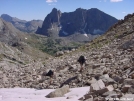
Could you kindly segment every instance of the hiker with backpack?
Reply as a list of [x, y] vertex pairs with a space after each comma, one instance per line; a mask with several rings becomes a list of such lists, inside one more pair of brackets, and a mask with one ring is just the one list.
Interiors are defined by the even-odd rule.
[[54, 76], [54, 70], [52, 70], [50, 69], [47, 73], [45, 72], [41, 75], [45, 76], [49, 76], [50, 78], [50, 85], [52, 83], [52, 79]]
[[82, 55], [81, 55], [78, 60], [79, 64], [80, 62], [81, 69], [80, 67], [80, 72], [84, 71], [83, 70], [83, 65], [85, 64], [86, 60], [84, 56]]

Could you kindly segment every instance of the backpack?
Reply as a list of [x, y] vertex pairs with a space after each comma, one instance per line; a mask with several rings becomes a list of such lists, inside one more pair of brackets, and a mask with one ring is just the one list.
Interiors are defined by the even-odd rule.
[[50, 71], [46, 74], [46, 76], [50, 76], [50, 77], [54, 75], [54, 72], [52, 70], [48, 70]]
[[84, 56], [81, 55], [78, 60], [79, 63], [82, 63], [80, 62], [84, 63], [86, 61]]

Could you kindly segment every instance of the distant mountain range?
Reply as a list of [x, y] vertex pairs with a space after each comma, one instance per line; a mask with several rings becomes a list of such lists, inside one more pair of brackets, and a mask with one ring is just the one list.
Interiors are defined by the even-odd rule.
[[101, 11], [96, 8], [92, 8], [87, 10], [85, 9], [79, 8], [77, 9], [73, 12], [65, 12], [63, 13], [55, 8], [53, 8], [51, 12], [46, 17], [44, 21], [40, 20], [30, 20], [32, 21], [21, 20], [15, 17], [12, 17], [6, 14], [2, 14], [1, 17], [4, 20], [13, 24], [15, 27], [21, 31], [30, 33], [32, 32], [54, 38], [55, 39], [63, 37], [66, 41], [79, 42], [83, 42], [90, 41], [104, 33], [113, 25], [118, 21], [117, 19]]
[[42, 20], [30, 20], [32, 21], [21, 20], [15, 17], [12, 17], [6, 14], [2, 14], [1, 17], [2, 19], [13, 24], [15, 27], [21, 31], [26, 32], [35, 32], [39, 26], [40, 27], [41, 27], [43, 22]]
[[40, 34], [47, 36], [58, 37], [65, 37], [69, 36], [69, 38], [74, 40], [77, 39], [77, 41], [87, 41], [92, 40], [94, 36], [97, 36], [104, 33], [108, 30], [108, 28], [115, 24], [118, 20], [115, 18], [101, 11], [96, 8], [88, 9], [88, 10], [80, 8], [77, 9], [73, 12], [66, 12], [62, 13], [61, 11], [56, 9], [57, 8], [53, 8], [50, 14], [47, 15], [43, 23], [42, 27], [38, 28], [37, 32], [35, 33]]

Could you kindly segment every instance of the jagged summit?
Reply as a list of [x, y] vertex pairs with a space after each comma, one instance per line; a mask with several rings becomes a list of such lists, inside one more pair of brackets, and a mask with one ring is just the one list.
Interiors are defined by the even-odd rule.
[[63, 36], [65, 37], [76, 34], [85, 34], [90, 35], [88, 34], [95, 35], [102, 34], [106, 31], [107, 31], [109, 27], [116, 23], [118, 20], [115, 18], [97, 9], [98, 8], [93, 8], [88, 10], [80, 8], [77, 8], [74, 12], [62, 13], [58, 10], [55, 8], [53, 8], [51, 13], [46, 16], [46, 17], [41, 28], [38, 28], [37, 32], [35, 33], [44, 35], [49, 36], [50, 36], [50, 33], [59, 37]]

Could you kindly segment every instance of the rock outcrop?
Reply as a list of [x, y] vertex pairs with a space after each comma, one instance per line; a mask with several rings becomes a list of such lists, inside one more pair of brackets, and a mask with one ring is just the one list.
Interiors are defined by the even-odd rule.
[[65, 12], [63, 13], [55, 8], [53, 8], [52, 12], [50, 14], [49, 13], [45, 19], [41, 28], [38, 28], [37, 32], [36, 33], [48, 36], [69, 36], [77, 33], [85, 35], [87, 35], [87, 38], [91, 33], [91, 35], [102, 34], [106, 31], [107, 31], [109, 27], [110, 27], [118, 21], [117, 19], [95, 8], [93, 8], [88, 10], [80, 8], [77, 9], [73, 12], [68, 12], [70, 13]]
[[67, 85], [65, 86], [64, 86], [61, 88], [57, 89], [46, 96], [48, 98], [61, 97], [65, 96], [63, 95], [69, 92], [69, 86]]

